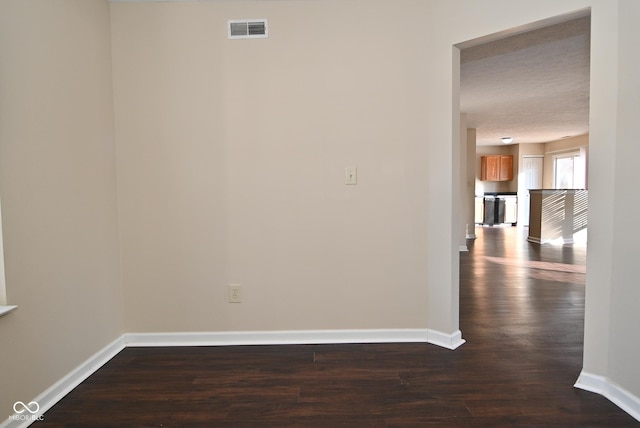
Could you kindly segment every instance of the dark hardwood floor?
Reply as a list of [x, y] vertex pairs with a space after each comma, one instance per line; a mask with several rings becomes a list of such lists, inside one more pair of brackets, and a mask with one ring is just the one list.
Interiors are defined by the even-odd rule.
[[585, 263], [585, 247], [557, 247], [527, 243], [516, 228], [477, 228], [478, 239], [470, 244], [470, 252], [461, 254], [460, 326], [467, 343], [454, 352], [427, 344], [377, 344], [165, 348], [126, 348], [50, 410], [33, 426], [54, 427], [141, 427], [248, 426], [389, 427], [393, 426], [488, 427], [638, 427], [640, 423], [601, 396], [573, 388], [582, 364]]

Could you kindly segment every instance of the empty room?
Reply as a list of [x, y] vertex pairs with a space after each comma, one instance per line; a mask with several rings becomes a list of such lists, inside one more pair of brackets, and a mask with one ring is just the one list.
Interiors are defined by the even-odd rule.
[[[635, 118], [640, 112], [640, 64], [636, 51], [640, 4], [634, 0], [449, 0], [1, 0], [0, 5], [0, 381], [0, 427], [47, 426], [608, 426], [635, 426], [640, 419], [640, 345], [635, 339], [640, 321], [634, 231], [640, 204], [633, 164], [640, 157]], [[472, 43], [483, 43], [590, 15], [588, 247], [521, 242], [505, 253], [509, 236], [492, 227], [465, 243], [467, 227], [460, 100], [460, 50]]]

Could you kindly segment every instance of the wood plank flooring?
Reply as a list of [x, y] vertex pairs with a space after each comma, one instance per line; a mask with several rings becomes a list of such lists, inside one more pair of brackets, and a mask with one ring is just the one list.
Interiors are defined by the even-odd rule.
[[470, 244], [470, 252], [461, 254], [461, 278], [460, 303], [461, 329], [467, 343], [454, 352], [427, 344], [373, 344], [164, 348], [126, 348], [46, 413], [36, 427], [224, 427], [267, 426], [338, 427], [638, 427], [640, 423], [601, 396], [571, 387], [581, 371], [583, 334], [585, 247], [554, 247], [527, 243], [517, 228], [477, 228], [478, 239]]

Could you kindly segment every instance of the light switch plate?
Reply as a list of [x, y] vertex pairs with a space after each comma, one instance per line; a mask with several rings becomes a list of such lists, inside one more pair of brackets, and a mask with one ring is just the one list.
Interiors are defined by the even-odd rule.
[[345, 184], [348, 185], [356, 185], [357, 183], [357, 168], [354, 166], [350, 166], [345, 168]]

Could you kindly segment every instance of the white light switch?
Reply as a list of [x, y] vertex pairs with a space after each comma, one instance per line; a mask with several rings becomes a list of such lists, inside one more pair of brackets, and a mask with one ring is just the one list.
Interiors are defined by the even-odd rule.
[[357, 169], [355, 166], [345, 167], [345, 184], [348, 185], [356, 185], [357, 183]]

